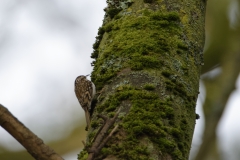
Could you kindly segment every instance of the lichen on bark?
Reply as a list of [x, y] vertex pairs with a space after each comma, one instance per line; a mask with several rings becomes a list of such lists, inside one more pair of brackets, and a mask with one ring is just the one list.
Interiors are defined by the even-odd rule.
[[[188, 159], [196, 118], [195, 109], [196, 101], [198, 93], [200, 69], [202, 63], [202, 53], [204, 42], [204, 25], [205, 1], [184, 0], [180, 2], [176, 0], [170, 0], [166, 1], [160, 0], [149, 1], [139, 0], [131, 1], [133, 0], [108, 0], [108, 5], [102, 27], [100, 27], [96, 41], [93, 46], [94, 50], [92, 54], [94, 69], [91, 77], [97, 88], [102, 93], [98, 95], [98, 102], [93, 113], [91, 127], [86, 148], [94, 142], [94, 138], [101, 125], [101, 121], [96, 115], [100, 113], [112, 118], [120, 107], [121, 111], [116, 122], [119, 126], [118, 130], [95, 159], [103, 159], [107, 157], [113, 157], [117, 159]], [[79, 156], [79, 159], [86, 159], [87, 152], [83, 151]]]

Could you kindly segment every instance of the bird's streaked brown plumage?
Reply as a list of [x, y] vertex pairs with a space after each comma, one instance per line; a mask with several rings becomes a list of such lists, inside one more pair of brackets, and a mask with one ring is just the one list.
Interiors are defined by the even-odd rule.
[[95, 85], [85, 77], [88, 77], [86, 76], [80, 75], [82, 76], [78, 76], [75, 81], [75, 93], [78, 100], [85, 113], [86, 120], [87, 124], [87, 129], [89, 129], [90, 125], [90, 112], [89, 112], [91, 108], [91, 104], [94, 96], [96, 92], [95, 89]]

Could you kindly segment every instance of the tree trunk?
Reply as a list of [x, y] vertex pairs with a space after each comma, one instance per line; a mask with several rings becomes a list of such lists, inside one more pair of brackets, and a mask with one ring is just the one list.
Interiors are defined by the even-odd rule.
[[[107, 0], [108, 5], [102, 27], [100, 27], [96, 41], [93, 46], [94, 50], [91, 57], [97, 60], [93, 62], [94, 68], [92, 75], [92, 80], [95, 84], [98, 92], [97, 98], [97, 103], [93, 113], [85, 150], [80, 153], [79, 159], [86, 159], [90, 154], [92, 158], [87, 159], [135, 159], [139, 160], [143, 159], [166, 160], [188, 159], [195, 124], [196, 116], [195, 110], [196, 102], [199, 91], [199, 85], [200, 69], [203, 64], [202, 54], [204, 42], [204, 19], [206, 2], [202, 0], [131, 0]], [[103, 124], [109, 124], [109, 128]], [[114, 127], [115, 133], [111, 132]], [[113, 125], [110, 125], [112, 119]]]

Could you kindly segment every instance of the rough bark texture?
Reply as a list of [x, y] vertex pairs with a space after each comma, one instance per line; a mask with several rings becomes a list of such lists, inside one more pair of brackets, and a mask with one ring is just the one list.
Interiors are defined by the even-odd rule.
[[200, 68], [203, 63], [202, 54], [204, 42], [204, 28], [205, 2], [201, 0], [134, 0], [108, 0], [108, 7], [105, 8], [106, 14], [104, 18], [103, 25], [99, 30], [92, 55], [94, 68], [92, 75], [92, 81], [96, 84], [97, 90], [102, 92], [98, 95], [98, 101], [93, 114], [87, 142], [86, 149], [79, 154], [79, 159], [85, 159], [88, 155], [87, 150], [94, 142], [95, 137], [102, 125], [102, 121], [96, 114], [102, 114], [109, 117], [113, 117], [120, 107], [120, 113], [114, 125], [119, 125], [118, 129], [101, 151], [99, 155], [93, 159], [131, 159], [142, 160], [140, 159], [169, 160], [188, 159], [195, 123], [196, 115], [195, 110], [196, 102], [199, 91], [199, 82]]

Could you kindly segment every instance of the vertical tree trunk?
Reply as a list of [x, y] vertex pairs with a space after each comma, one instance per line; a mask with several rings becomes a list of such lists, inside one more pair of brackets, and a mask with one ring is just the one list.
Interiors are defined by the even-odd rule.
[[[103, 143], [107, 136], [115, 126], [116, 131], [107, 142], [98, 154], [93, 155], [94, 159], [134, 159], [138, 160], [145, 159], [177, 160], [184, 159], [188, 159], [195, 124], [196, 116], [195, 110], [196, 102], [199, 91], [199, 82], [200, 68], [203, 63], [202, 54], [204, 42], [204, 29], [205, 1], [201, 0], [121, 0], [107, 0], [108, 4], [102, 27], [100, 27], [96, 41], [93, 46], [94, 50], [92, 56], [96, 61], [93, 62], [94, 68], [92, 75], [92, 80], [95, 84], [99, 93], [96, 107], [92, 116], [91, 127], [89, 131], [87, 144], [85, 150], [79, 155], [79, 159], [86, 159], [87, 155], [95, 152], [96, 142], [99, 135], [103, 137], [101, 143]], [[112, 127], [104, 134], [101, 130], [101, 126], [104, 126], [102, 118], [113, 118], [118, 110], [120, 112]]]

